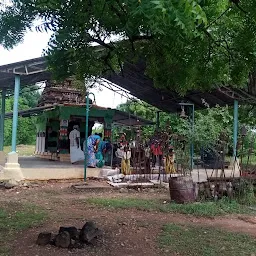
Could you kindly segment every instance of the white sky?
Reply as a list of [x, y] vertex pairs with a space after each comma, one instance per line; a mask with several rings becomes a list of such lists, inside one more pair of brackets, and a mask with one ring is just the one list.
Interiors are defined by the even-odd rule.
[[[23, 43], [20, 44], [11, 50], [9, 51], [5, 50], [4, 48], [0, 46], [0, 65], [8, 64], [11, 63], [25, 60], [39, 57], [42, 55], [43, 49], [47, 47], [47, 44], [50, 37], [50, 33], [42, 33], [34, 31], [32, 32], [27, 32], [24, 39]], [[100, 106], [106, 107], [115, 108], [118, 104], [126, 102], [127, 99], [125, 97], [121, 97], [121, 95], [115, 93], [108, 89], [102, 86], [102, 91], [92, 90], [95, 94], [96, 100], [96, 104]]]

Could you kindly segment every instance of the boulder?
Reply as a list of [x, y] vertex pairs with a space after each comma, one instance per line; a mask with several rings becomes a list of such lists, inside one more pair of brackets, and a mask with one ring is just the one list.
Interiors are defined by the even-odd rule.
[[95, 238], [101, 235], [102, 235], [102, 231], [97, 228], [95, 224], [96, 223], [89, 221], [91, 222], [86, 222], [82, 229], [81, 228], [80, 235], [80, 241], [85, 243], [89, 243]]
[[73, 226], [69, 227], [60, 227], [59, 232], [60, 233], [66, 231], [70, 234], [70, 238], [74, 240], [80, 239], [79, 238], [79, 232], [77, 228]]
[[61, 232], [56, 236], [55, 241], [55, 245], [58, 247], [64, 248], [68, 248], [70, 246], [71, 242], [71, 240], [69, 232], [65, 231], [63, 232]]
[[50, 243], [52, 234], [49, 232], [43, 232], [39, 234], [37, 239], [36, 244], [41, 245], [46, 245]]

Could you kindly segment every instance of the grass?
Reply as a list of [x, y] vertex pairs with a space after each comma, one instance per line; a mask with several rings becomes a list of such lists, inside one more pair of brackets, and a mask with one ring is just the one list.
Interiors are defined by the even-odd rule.
[[168, 212], [185, 214], [189, 214], [194, 216], [211, 217], [228, 214], [255, 214], [256, 216], [256, 211], [254, 211], [248, 207], [240, 205], [235, 201], [229, 201], [224, 199], [216, 202], [206, 202], [198, 203], [182, 204], [168, 203], [164, 204], [159, 200], [146, 199], [128, 198], [115, 198], [111, 199], [97, 198], [88, 198], [86, 202], [100, 206], [112, 208], [128, 209], [131, 208], [139, 210], [150, 211]]
[[[17, 152], [18, 152], [20, 156], [30, 156], [34, 155], [35, 149], [35, 145], [17, 145]], [[9, 154], [7, 153], [11, 152], [11, 146], [5, 146], [4, 149], [5, 154]]]
[[15, 235], [16, 232], [23, 230], [42, 224], [46, 217], [45, 212], [41, 209], [30, 204], [11, 203], [5, 203], [1, 205], [0, 210], [0, 256], [9, 255], [8, 241], [11, 241]]
[[159, 243], [162, 250], [168, 255], [195, 256], [218, 256], [216, 255], [227, 256], [231, 255], [234, 256], [247, 256], [255, 255], [256, 251], [256, 242], [253, 238], [248, 235], [241, 234], [228, 232], [213, 228], [206, 228], [195, 226], [178, 225], [172, 224], [168, 224], [163, 227], [162, 233], [159, 238]]

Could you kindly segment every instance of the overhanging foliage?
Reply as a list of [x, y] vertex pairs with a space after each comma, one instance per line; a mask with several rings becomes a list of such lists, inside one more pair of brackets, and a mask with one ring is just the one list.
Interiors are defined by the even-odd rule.
[[[253, 71], [256, 63], [255, 49], [256, 15], [256, 2], [252, 0], [218, 0], [122, 0], [91, 0], [85, 1], [75, 0], [71, 1], [53, 0], [49, 1], [39, 0], [32, 1], [26, 0], [14, 0], [12, 6], [0, 12], [0, 43], [7, 48], [11, 48], [21, 41], [27, 29], [31, 28], [33, 21], [39, 18], [43, 20], [42, 25], [37, 28], [38, 31], [49, 30], [53, 31], [53, 35], [45, 52], [48, 56], [49, 64], [57, 78], [64, 78], [74, 74], [81, 78], [95, 76], [101, 76], [107, 72], [122, 71], [122, 64], [127, 59], [136, 61], [140, 58], [144, 58], [147, 64], [146, 74], [154, 80], [155, 86], [174, 89], [182, 94], [188, 90], [197, 88], [204, 89], [225, 84], [239, 86], [244, 86], [247, 82], [249, 73]], [[96, 50], [94, 44], [102, 46]]]

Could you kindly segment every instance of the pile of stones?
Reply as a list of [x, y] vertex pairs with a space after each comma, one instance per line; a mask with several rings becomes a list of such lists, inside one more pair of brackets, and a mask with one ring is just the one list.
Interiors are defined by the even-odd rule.
[[47, 244], [53, 245], [57, 247], [64, 248], [84, 248], [84, 246], [89, 244], [93, 244], [95, 243], [97, 238], [103, 234], [102, 230], [101, 230], [97, 228], [95, 223], [91, 221], [87, 221], [82, 228], [83, 229], [78, 229], [74, 226], [70, 227], [60, 227], [59, 230], [58, 234], [53, 234], [49, 232], [43, 232], [39, 234], [37, 239], [36, 244], [41, 245], [49, 245]]

